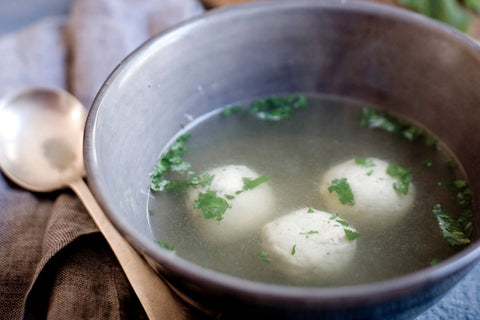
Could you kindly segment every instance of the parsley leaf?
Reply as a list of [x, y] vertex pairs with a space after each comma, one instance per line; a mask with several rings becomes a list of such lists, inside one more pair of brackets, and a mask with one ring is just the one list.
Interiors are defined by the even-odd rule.
[[199, 197], [194, 203], [194, 208], [201, 209], [204, 215], [205, 219], [214, 219], [218, 221], [221, 221], [226, 210], [230, 207], [228, 203], [224, 198], [217, 196], [217, 191], [209, 190], [204, 193], [200, 192]]
[[243, 189], [235, 192], [237, 195], [245, 191], [250, 190], [264, 183], [269, 181], [269, 177], [263, 175], [255, 179], [248, 178], [244, 177], [242, 178], [244, 185], [243, 184]]
[[341, 220], [336, 219], [338, 220], [335, 220], [336, 222], [344, 226], [348, 227], [349, 225], [350, 224], [345, 221]]
[[298, 234], [305, 235], [306, 235], [306, 238], [309, 238], [309, 235], [316, 234], [320, 233], [318, 232], [320, 231], [311, 230], [307, 232], [305, 233], [306, 232], [301, 232]]
[[154, 216], [155, 214], [153, 210], [148, 210], [149, 217], [150, 216]]
[[335, 219], [339, 216], [338, 212], [336, 212], [333, 214], [332, 215], [329, 219], [331, 220]]
[[436, 218], [442, 234], [444, 238], [448, 241], [450, 245], [458, 247], [464, 246], [470, 243], [469, 237], [465, 234], [459, 221], [451, 217], [447, 212], [442, 209], [440, 204], [436, 204], [433, 208], [433, 212]]
[[[466, 31], [471, 21], [471, 17], [461, 6], [457, 1], [453, 0], [400, 0], [400, 3], [420, 13], [430, 17], [448, 24], [462, 31]], [[478, 7], [471, 4], [478, 1], [467, 1], [470, 7], [476, 8]]]
[[357, 157], [359, 158], [355, 158], [355, 163], [361, 165], [366, 168], [376, 166], [371, 158]]
[[373, 170], [374, 169], [370, 170], [366, 173], [367, 176], [371, 176], [372, 172], [373, 174]]
[[425, 160], [423, 164], [423, 166], [424, 168], [428, 168], [432, 166], [433, 165], [433, 161], [430, 157], [429, 159]]
[[360, 237], [361, 236], [360, 233], [357, 232], [346, 228], [344, 228], [344, 231], [347, 238], [350, 241], [354, 240]]
[[456, 168], [458, 167], [457, 163], [454, 158], [450, 158], [445, 160], [444, 159], [444, 164], [448, 167], [452, 168]]
[[244, 109], [240, 106], [230, 106], [232, 107], [227, 107], [222, 110], [221, 115], [224, 116], [229, 116], [229, 115], [241, 113], [243, 110]]
[[328, 190], [331, 194], [334, 190], [336, 192], [339, 200], [341, 204], [348, 205], [352, 206], [355, 205], [354, 196], [346, 178], [341, 178], [343, 179], [336, 179], [332, 180], [331, 185], [328, 189]]
[[307, 211], [307, 213], [312, 213], [315, 211], [311, 208], [310, 207]]
[[267, 252], [263, 251], [257, 254], [257, 258], [264, 262], [269, 263], [270, 265], [271, 261], [266, 258], [270, 255]]
[[291, 255], [295, 255], [296, 251], [296, 245], [297, 244], [293, 245], [291, 252]]
[[156, 240], [155, 242], [161, 247], [171, 251], [174, 252], [175, 252], [175, 245], [171, 245], [171, 247], [167, 242], [160, 240]]
[[292, 114], [294, 110], [299, 109], [306, 108], [308, 105], [308, 101], [306, 95], [297, 94], [293, 94], [285, 97], [269, 97], [258, 100], [252, 102], [248, 112], [263, 120], [277, 121], [288, 117]]
[[435, 258], [432, 259], [430, 263], [431, 267], [432, 266], [439, 263], [440, 261], [439, 259], [435, 257]]
[[363, 108], [360, 118], [360, 124], [365, 127], [373, 129], [378, 129], [386, 131], [392, 133], [409, 141], [415, 141], [421, 137], [424, 136], [424, 132], [419, 128], [413, 125], [402, 119], [392, 115], [386, 111], [377, 110], [370, 108]]
[[398, 178], [400, 182], [395, 182], [393, 185], [394, 189], [406, 195], [408, 194], [410, 181], [411, 181], [411, 173], [410, 169], [403, 168], [397, 165], [393, 164], [389, 164], [387, 168], [386, 173], [392, 177]]

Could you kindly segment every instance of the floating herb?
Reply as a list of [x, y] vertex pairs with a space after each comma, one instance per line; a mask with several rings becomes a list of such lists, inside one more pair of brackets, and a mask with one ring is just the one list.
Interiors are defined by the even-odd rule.
[[254, 115], [259, 118], [265, 120], [277, 121], [288, 117], [292, 114], [294, 110], [299, 109], [306, 108], [308, 105], [308, 100], [306, 96], [301, 94], [294, 94], [284, 97], [268, 97], [263, 99], [257, 100], [252, 102], [250, 107], [248, 110], [249, 113]]
[[433, 161], [432, 159], [429, 159], [425, 160], [423, 164], [423, 168], [429, 168], [433, 165]]
[[224, 116], [229, 116], [229, 115], [241, 113], [243, 110], [244, 109], [240, 106], [230, 106], [232, 107], [227, 107], [222, 110], [221, 115]]
[[386, 173], [392, 177], [400, 179], [398, 180], [400, 181], [393, 184], [393, 188], [398, 191], [406, 195], [408, 194], [410, 181], [411, 181], [411, 173], [410, 169], [403, 168], [397, 165], [393, 164], [389, 164], [387, 168]]
[[456, 161], [454, 160], [456, 159], [451, 158], [449, 159], [447, 159], [443, 161], [446, 166], [452, 168], [457, 168], [458, 166]]
[[367, 176], [371, 176], [371, 175], [373, 172], [373, 170], [369, 170], [366, 174]]
[[355, 203], [353, 194], [349, 184], [348, 183], [346, 178], [341, 178], [343, 179], [336, 179], [332, 180], [331, 185], [328, 189], [328, 190], [331, 194], [334, 190], [337, 194], [337, 196], [341, 204], [353, 206]]
[[225, 198], [229, 200], [232, 200], [236, 198], [232, 195], [225, 194]]
[[293, 245], [291, 252], [291, 255], [295, 255], [296, 251], [296, 245], [297, 244]]
[[415, 141], [424, 136], [424, 132], [419, 128], [411, 124], [404, 120], [392, 115], [386, 111], [377, 110], [370, 108], [363, 108], [360, 118], [360, 124], [365, 127], [373, 129], [377, 129], [386, 131], [392, 133], [409, 141]]
[[175, 245], [170, 245], [166, 242], [161, 240], [156, 240], [155, 242], [161, 247], [171, 251], [174, 252], [175, 252]]
[[310, 207], [307, 211], [307, 213], [312, 213], [315, 211], [311, 208]]
[[340, 215], [336, 212], [333, 214], [332, 215], [329, 219], [331, 220], [335, 219]]
[[357, 232], [350, 229], [344, 228], [344, 231], [346, 236], [349, 241], [352, 241], [360, 237], [361, 236], [360, 233]]
[[155, 214], [153, 210], [148, 210], [149, 217], [150, 216], [154, 216], [154, 214]]
[[269, 263], [270, 265], [271, 261], [266, 258], [269, 256], [267, 252], [263, 251], [257, 254], [257, 258], [264, 262]]
[[463, 229], [461, 223], [452, 217], [445, 211], [442, 209], [440, 204], [436, 204], [432, 210], [436, 218], [442, 234], [449, 244], [455, 247], [461, 247], [466, 245], [470, 243], [470, 240], [467, 234], [465, 234]]
[[366, 168], [375, 166], [373, 159], [369, 158], [359, 157], [360, 158], [355, 158], [355, 163], [360, 165]]
[[243, 189], [235, 192], [237, 195], [245, 191], [250, 190], [268, 181], [269, 181], [269, 177], [263, 175], [255, 179], [247, 178], [246, 177], [242, 178], [244, 185], [243, 184]]
[[440, 261], [439, 259], [435, 257], [435, 258], [432, 259], [430, 263], [431, 267], [432, 266], [439, 263]]
[[345, 221], [337, 219], [336, 221], [335, 219], [335, 221], [344, 226], [348, 227], [349, 225], [350, 224]]
[[298, 234], [305, 235], [306, 235], [306, 238], [310, 238], [308, 237], [313, 234], [318, 234], [319, 232], [320, 231], [311, 230], [307, 232], [305, 233], [306, 232], [301, 232]]
[[226, 210], [230, 207], [228, 203], [224, 198], [217, 196], [217, 191], [209, 190], [204, 193], [200, 192], [199, 197], [194, 203], [194, 208], [201, 209], [204, 215], [205, 219], [214, 219], [218, 221], [221, 221]]
[[439, 145], [437, 140], [433, 138], [426, 138], [425, 141], [425, 146], [436, 149], [437, 150], [441, 150], [440, 146]]

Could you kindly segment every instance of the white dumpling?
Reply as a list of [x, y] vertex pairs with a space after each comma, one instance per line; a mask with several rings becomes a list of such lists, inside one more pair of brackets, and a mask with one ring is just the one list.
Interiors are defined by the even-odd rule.
[[237, 191], [242, 190], [244, 185], [243, 178], [257, 179], [259, 174], [245, 166], [241, 165], [230, 165], [209, 170], [207, 173], [214, 176], [211, 185], [209, 189], [216, 191], [218, 196], [225, 198], [227, 194], [236, 198], [227, 200], [231, 207], [226, 210], [222, 220], [209, 219], [205, 219], [203, 212], [199, 209], [194, 209], [194, 203], [199, 197], [200, 192], [205, 193], [208, 189], [204, 187], [191, 188], [188, 192], [186, 199], [186, 205], [188, 209], [191, 220], [201, 237], [207, 241], [216, 244], [230, 243], [246, 237], [256, 230], [259, 230], [267, 221], [271, 219], [275, 211], [275, 199], [271, 188], [268, 182], [263, 183], [252, 189], [236, 194]]
[[355, 231], [352, 227], [345, 227], [338, 222], [332, 218], [332, 214], [308, 208], [304, 208], [278, 218], [264, 226], [262, 230], [262, 241], [263, 249], [268, 255], [271, 265], [286, 275], [298, 280], [304, 280], [312, 277], [324, 279], [334, 278], [342, 274], [352, 261], [356, 251], [356, 239], [348, 240], [344, 229]]
[[[355, 163], [354, 159], [345, 162], [335, 166], [328, 170], [321, 179], [320, 188], [321, 203], [326, 210], [333, 212], [337, 212], [343, 217], [351, 222], [362, 234], [367, 233], [375, 234], [384, 230], [396, 224], [409, 212], [414, 202], [415, 192], [413, 184], [411, 182], [406, 196], [392, 187], [394, 183], [399, 182], [397, 178], [391, 176], [386, 173], [388, 165], [385, 161], [375, 158], [368, 158], [373, 162], [374, 166], [368, 167]], [[355, 203], [353, 206], [348, 204], [341, 204], [336, 191], [330, 192], [328, 189], [334, 179], [342, 179], [346, 178], [353, 194]]]

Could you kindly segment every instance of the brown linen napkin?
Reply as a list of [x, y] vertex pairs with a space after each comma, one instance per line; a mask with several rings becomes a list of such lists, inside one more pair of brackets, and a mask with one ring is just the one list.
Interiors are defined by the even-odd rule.
[[[1, 175], [0, 180], [0, 319], [146, 319], [145, 314], [109, 247], [75, 195], [68, 190], [49, 194], [36, 194], [20, 189]], [[0, 97], [27, 86], [49, 86], [70, 89], [88, 108], [100, 86], [111, 71], [127, 54], [151, 36], [176, 23], [202, 12], [204, 8], [195, 0], [79, 0], [74, 4], [70, 17], [57, 17], [49, 18], [16, 33], [0, 37]], [[178, 315], [169, 314], [164, 317], [170, 319]]]

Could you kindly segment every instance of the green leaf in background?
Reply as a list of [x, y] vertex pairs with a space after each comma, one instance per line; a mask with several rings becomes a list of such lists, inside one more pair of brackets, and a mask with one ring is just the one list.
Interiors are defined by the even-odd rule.
[[[399, 0], [400, 4], [401, 4], [420, 13], [443, 22], [448, 24], [462, 31], [466, 32], [471, 20], [471, 18], [467, 11], [455, 0]], [[468, 1], [466, 0], [465, 5], [475, 10], [473, 7], [480, 7], [479, 1], [475, 0]]]
[[477, 13], [480, 13], [480, 0], [463, 0], [464, 5], [468, 8], [471, 9]]

